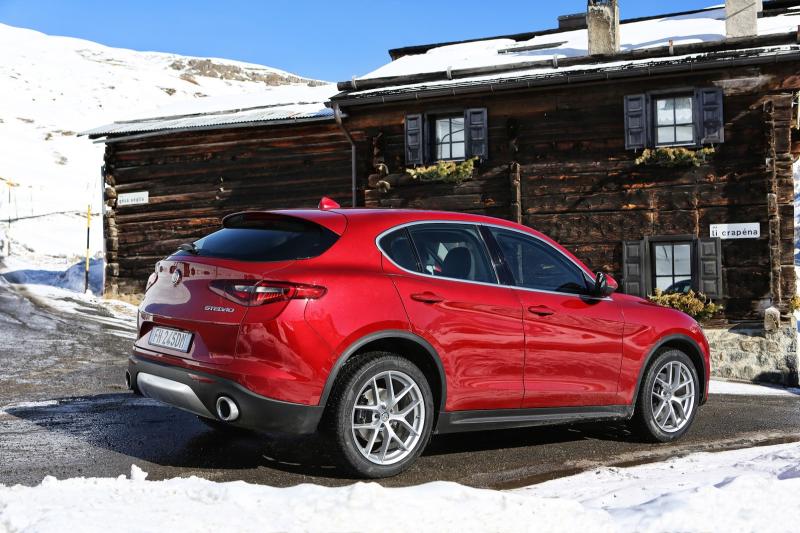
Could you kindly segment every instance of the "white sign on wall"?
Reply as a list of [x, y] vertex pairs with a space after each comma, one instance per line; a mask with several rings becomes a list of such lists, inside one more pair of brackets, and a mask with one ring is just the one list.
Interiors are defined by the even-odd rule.
[[724, 239], [756, 239], [760, 237], [760, 223], [738, 223], [734, 224], [714, 224], [710, 225], [710, 237]]
[[149, 203], [149, 191], [141, 191], [143, 192], [124, 193], [118, 194], [117, 205], [120, 206], [127, 206], [145, 204]]

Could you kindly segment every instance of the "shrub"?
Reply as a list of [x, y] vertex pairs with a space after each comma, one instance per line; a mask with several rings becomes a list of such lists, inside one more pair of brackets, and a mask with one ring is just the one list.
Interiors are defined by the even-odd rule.
[[446, 161], [439, 161], [433, 165], [413, 168], [405, 171], [415, 179], [424, 182], [445, 182], [458, 184], [472, 177], [477, 158], [472, 158], [462, 162]]
[[635, 162], [638, 165], [650, 165], [666, 167], [678, 167], [691, 166], [698, 167], [705, 163], [708, 159], [716, 153], [714, 147], [708, 147], [697, 150], [692, 150], [682, 147], [663, 147], [654, 149], [645, 149], [640, 156]]
[[723, 309], [723, 307], [712, 302], [703, 293], [696, 293], [690, 290], [686, 293], [664, 293], [661, 289], [656, 289], [655, 294], [648, 296], [648, 300], [659, 305], [679, 310], [691, 316], [697, 320], [703, 320], [708, 319]]

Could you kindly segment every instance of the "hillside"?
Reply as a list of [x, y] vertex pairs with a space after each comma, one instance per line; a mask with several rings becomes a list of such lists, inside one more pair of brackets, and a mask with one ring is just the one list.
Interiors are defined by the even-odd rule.
[[[89, 203], [96, 215], [101, 213], [101, 171], [103, 147], [75, 134], [93, 127], [118, 120], [179, 113], [215, 110], [215, 106], [228, 106], [240, 99], [250, 106], [302, 101], [313, 102], [323, 101], [336, 90], [334, 86], [269, 67], [221, 59], [189, 57], [172, 54], [117, 49], [80, 39], [50, 36], [34, 31], [0, 24], [0, 48], [3, 52], [0, 67], [0, 218], [0, 240], [4, 231], [10, 234], [13, 245], [12, 256], [25, 256], [41, 264], [47, 255], [67, 263], [82, 254], [85, 247], [85, 212]], [[102, 251], [101, 218], [93, 218], [92, 252]]]

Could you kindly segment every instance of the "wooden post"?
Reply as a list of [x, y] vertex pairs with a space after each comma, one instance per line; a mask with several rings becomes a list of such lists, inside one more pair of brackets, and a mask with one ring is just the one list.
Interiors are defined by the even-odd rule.
[[90, 258], [90, 240], [91, 218], [92, 213], [91, 210], [91, 204], [89, 204], [87, 208], [87, 218], [86, 241], [86, 248], [85, 271], [85, 280], [84, 293], [88, 291], [89, 287]]
[[521, 165], [516, 162], [512, 162], [509, 167], [511, 190], [511, 216], [512, 220], [518, 223], [522, 224], [521, 188]]

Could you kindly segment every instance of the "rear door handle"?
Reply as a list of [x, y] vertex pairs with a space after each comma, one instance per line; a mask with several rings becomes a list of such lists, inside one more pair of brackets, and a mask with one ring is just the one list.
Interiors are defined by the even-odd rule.
[[533, 314], [539, 316], [549, 316], [554, 314], [555, 312], [554, 310], [544, 305], [538, 306], [532, 306], [528, 307], [528, 311]]
[[410, 296], [413, 300], [425, 303], [433, 304], [443, 302], [445, 299], [431, 292], [425, 292], [423, 293], [417, 293]]

